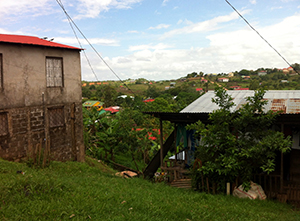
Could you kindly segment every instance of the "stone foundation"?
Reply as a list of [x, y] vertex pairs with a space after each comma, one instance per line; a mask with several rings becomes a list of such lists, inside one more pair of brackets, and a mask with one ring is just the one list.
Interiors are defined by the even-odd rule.
[[[42, 148], [45, 148], [47, 139], [50, 140], [50, 159], [53, 160], [63, 161], [72, 160], [84, 161], [83, 127], [82, 122], [82, 103], [72, 103], [70, 104], [63, 104], [59, 106], [48, 106], [28, 107], [0, 110], [1, 117], [0, 126], [0, 158], [13, 161], [19, 161], [30, 156], [38, 145], [42, 145]], [[58, 107], [58, 113], [54, 110]]]

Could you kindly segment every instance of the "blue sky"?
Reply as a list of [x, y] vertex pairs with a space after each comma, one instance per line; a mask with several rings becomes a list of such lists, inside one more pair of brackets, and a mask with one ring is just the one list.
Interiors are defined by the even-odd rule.
[[[284, 68], [288, 66], [237, 14], [224, 0], [95, 0], [61, 0], [66, 10], [81, 30], [109, 65], [122, 80], [144, 78], [151, 80], [177, 79], [192, 72], [217, 73], [226, 73], [243, 69], [255, 70], [260, 67], [269, 68]], [[300, 0], [230, 0], [229, 2], [244, 16], [257, 31], [291, 63], [300, 63]], [[79, 46], [77, 41], [64, 13], [55, 0], [0, 0], [0, 34], [17, 34], [53, 38], [55, 42]], [[77, 33], [83, 47], [99, 80], [118, 80], [116, 76], [109, 70], [78, 32]], [[96, 80], [82, 52], [82, 79], [90, 81]]]

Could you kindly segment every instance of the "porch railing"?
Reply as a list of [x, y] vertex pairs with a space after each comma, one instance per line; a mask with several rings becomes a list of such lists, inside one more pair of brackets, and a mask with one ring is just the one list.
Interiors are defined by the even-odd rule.
[[264, 191], [267, 196], [267, 198], [273, 198], [275, 199], [279, 193], [281, 193], [280, 179], [280, 175], [275, 175], [259, 174], [255, 174], [253, 179], [253, 183], [254, 182], [260, 185], [261, 185]]

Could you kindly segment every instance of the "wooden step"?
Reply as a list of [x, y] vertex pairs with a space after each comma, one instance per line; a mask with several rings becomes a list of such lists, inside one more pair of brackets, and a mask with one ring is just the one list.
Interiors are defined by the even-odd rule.
[[174, 180], [170, 185], [170, 186], [180, 188], [190, 189], [192, 188], [191, 183], [191, 179], [181, 179], [179, 180]]

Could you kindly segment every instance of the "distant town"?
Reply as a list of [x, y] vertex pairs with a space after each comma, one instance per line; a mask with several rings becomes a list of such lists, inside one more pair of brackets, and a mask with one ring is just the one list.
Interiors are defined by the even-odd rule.
[[191, 88], [198, 93], [202, 93], [208, 90], [213, 90], [218, 85], [230, 90], [255, 90], [259, 88], [263, 88], [267, 90], [300, 90], [300, 80], [299, 76], [300, 66], [297, 62], [289, 67], [281, 69], [275, 68], [260, 68], [256, 70], [251, 70], [241, 69], [243, 70], [227, 73], [210, 73], [206, 74], [202, 72], [192, 72], [178, 79], [174, 79], [158, 81], [154, 81], [142, 78], [136, 79], [127, 79], [122, 82], [118, 81], [111, 81], [93, 82], [83, 81], [82, 85], [83, 89], [83, 97], [88, 98], [93, 97], [94, 93], [98, 87], [109, 85], [115, 89], [119, 95], [138, 95], [143, 97], [147, 96], [147, 90], [156, 90], [161, 92], [179, 87]]

